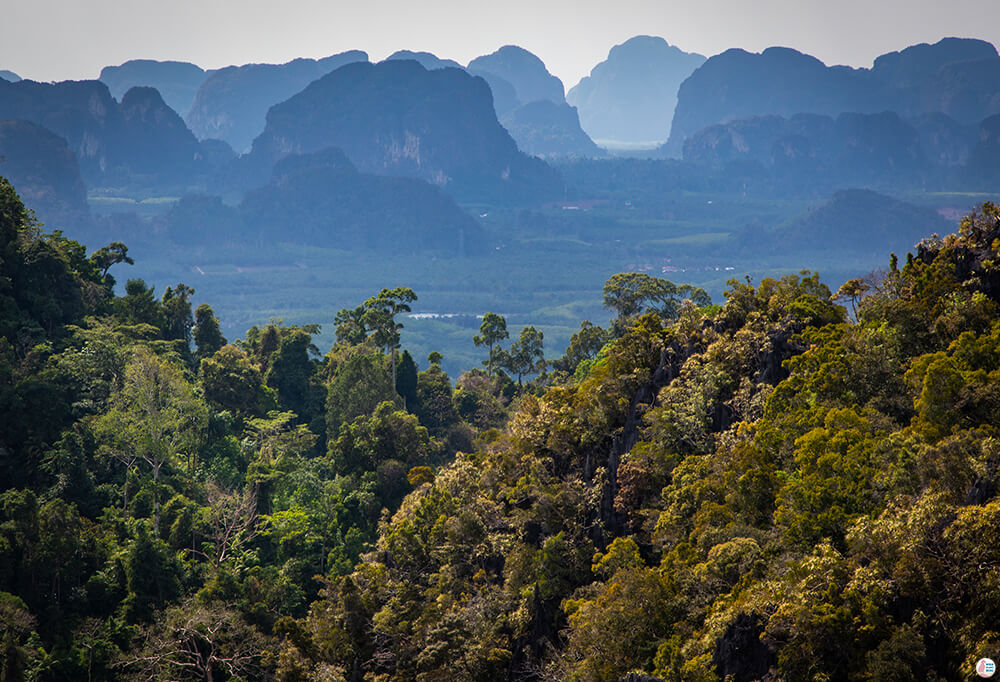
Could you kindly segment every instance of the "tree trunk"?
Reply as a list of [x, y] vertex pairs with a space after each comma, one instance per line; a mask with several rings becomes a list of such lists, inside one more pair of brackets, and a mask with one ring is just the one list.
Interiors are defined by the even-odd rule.
[[159, 536], [159, 498], [158, 477], [161, 464], [154, 464], [153, 468], [154, 488], [153, 492], [154, 514], [154, 532], [158, 538]]

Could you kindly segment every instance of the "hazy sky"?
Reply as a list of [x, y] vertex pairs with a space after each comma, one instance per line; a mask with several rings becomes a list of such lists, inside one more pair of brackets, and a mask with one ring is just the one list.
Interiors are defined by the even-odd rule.
[[37, 0], [2, 0], [4, 29], [0, 47], [0, 67], [39, 81], [96, 78], [101, 68], [134, 58], [173, 59], [193, 62], [207, 68], [251, 62], [283, 62], [299, 56], [319, 57], [350, 49], [363, 49], [376, 61], [399, 49], [426, 50], [464, 64], [505, 44], [517, 44], [537, 54], [568, 89], [606, 56], [612, 46], [638, 34], [657, 35], [685, 50], [711, 55], [733, 46], [757, 52], [771, 45], [790, 46], [832, 63], [869, 66], [875, 56], [919, 42], [934, 42], [945, 36], [976, 37], [1000, 43], [1000, 0], [603, 0], [440, 0], [419, 2], [414, 0]]

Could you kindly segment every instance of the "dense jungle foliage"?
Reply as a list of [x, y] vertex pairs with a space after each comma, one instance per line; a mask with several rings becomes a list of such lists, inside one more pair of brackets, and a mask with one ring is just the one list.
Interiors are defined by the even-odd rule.
[[713, 305], [701, 291], [636, 273], [616, 275], [605, 288], [605, 305], [618, 316], [608, 331], [585, 321], [563, 357], [545, 364], [540, 332], [510, 340], [500, 315], [487, 314], [473, 344], [483, 349], [484, 367], [451, 380], [433, 352], [424, 370], [400, 346], [398, 315], [417, 295], [405, 287], [386, 289], [336, 317], [337, 343], [323, 356], [311, 342], [320, 327], [268, 324], [229, 344], [208, 304], [192, 311], [191, 288], [179, 283], [158, 296], [139, 278], [114, 295], [115, 279], [132, 260], [117, 242], [90, 253], [58, 232], [43, 233], [8, 182], [0, 184], [0, 680], [621, 680], [896, 680], [965, 679], [980, 656], [1000, 653], [1000, 498], [995, 497], [1000, 459], [1000, 210], [989, 203], [962, 221], [956, 234], [929, 238], [883, 272], [846, 283], [835, 295], [811, 272], [730, 284], [723, 305]]

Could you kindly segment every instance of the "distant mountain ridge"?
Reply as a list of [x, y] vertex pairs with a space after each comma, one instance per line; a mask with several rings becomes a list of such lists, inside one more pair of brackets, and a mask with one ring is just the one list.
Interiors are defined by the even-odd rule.
[[507, 45], [490, 54], [481, 56], [471, 61], [466, 68], [474, 75], [489, 74], [494, 75], [508, 82], [514, 87], [518, 99], [522, 104], [545, 98], [557, 104], [565, 103], [564, 87], [562, 81], [549, 72], [540, 58], [523, 48], [512, 45]]
[[967, 125], [1000, 112], [1000, 57], [991, 44], [978, 40], [946, 38], [933, 45], [922, 44], [879, 57], [871, 69], [855, 69], [843, 66], [827, 66], [813, 57], [788, 48], [770, 47], [758, 55], [734, 48], [710, 58], [680, 86], [669, 139], [662, 150], [669, 156], [679, 156], [686, 140], [706, 126], [748, 117], [769, 115], [791, 116], [800, 112], [833, 116], [846, 112], [869, 113], [891, 110], [909, 118], [928, 113], [942, 112]]
[[107, 66], [102, 69], [98, 79], [107, 85], [113, 97], [120, 101], [126, 92], [135, 86], [146, 86], [156, 88], [165, 102], [183, 118], [189, 111], [200, 86], [211, 73], [194, 64], [187, 62], [137, 59], [127, 61], [117, 66]]
[[296, 94], [313, 81], [349, 62], [368, 62], [367, 52], [352, 50], [320, 59], [298, 59], [282, 64], [250, 64], [223, 68], [212, 73], [200, 87], [185, 121], [200, 139], [217, 138], [227, 141], [238, 153], [248, 149], [256, 136], [264, 130], [268, 109]]
[[680, 84], [707, 60], [703, 55], [685, 52], [667, 43], [662, 37], [636, 36], [610, 50], [606, 60], [596, 65], [566, 96], [567, 101], [578, 109], [582, 127], [592, 138], [625, 142], [665, 141], [668, 137]]
[[816, 114], [797, 114], [787, 118], [779, 116], [756, 116], [708, 126], [687, 139], [684, 148], [684, 161], [730, 174], [752, 173], [751, 168], [765, 171], [789, 191], [795, 186], [867, 186], [887, 188], [894, 186], [957, 186], [990, 190], [1000, 176], [999, 116], [990, 117], [975, 125], [965, 125], [943, 113], [925, 114], [907, 120], [891, 110], [872, 114], [846, 112], [834, 117]]
[[412, 60], [417, 62], [427, 70], [431, 70], [443, 68], [454, 68], [465, 69], [461, 64], [453, 60], [440, 58], [430, 52], [422, 51], [398, 50], [386, 58], [386, 61], [395, 60]]

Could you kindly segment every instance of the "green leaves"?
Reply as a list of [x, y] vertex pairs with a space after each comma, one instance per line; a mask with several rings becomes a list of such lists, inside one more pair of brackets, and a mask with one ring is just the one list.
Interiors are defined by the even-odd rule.
[[492, 378], [494, 362], [498, 360], [499, 343], [509, 337], [504, 316], [488, 311], [484, 316], [480, 328], [480, 334], [475, 336], [473, 340], [476, 347], [487, 346], [488, 358], [482, 363], [487, 366], [487, 374]]
[[531, 325], [523, 328], [517, 341], [511, 345], [509, 352], [503, 354], [499, 364], [506, 369], [517, 375], [519, 387], [523, 376], [541, 372], [545, 366], [543, 346], [543, 333]]
[[402, 323], [397, 323], [395, 319], [397, 315], [411, 310], [409, 304], [415, 301], [417, 297], [413, 291], [407, 287], [397, 287], [393, 289], [382, 289], [378, 295], [367, 299], [363, 305], [364, 309], [360, 321], [376, 345], [384, 348], [388, 351], [399, 347], [400, 331], [403, 327]]

